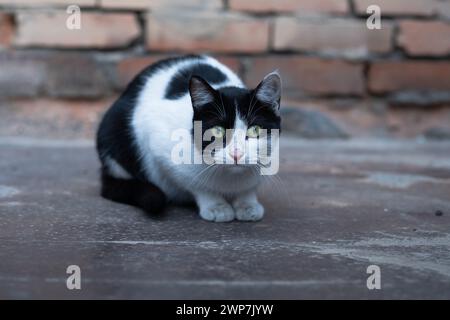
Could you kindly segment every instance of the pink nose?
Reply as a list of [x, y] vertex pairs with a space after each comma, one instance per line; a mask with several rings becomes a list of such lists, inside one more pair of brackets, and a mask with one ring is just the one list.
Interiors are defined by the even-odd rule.
[[242, 151], [238, 149], [234, 149], [234, 152], [233, 150], [231, 154], [230, 152], [230, 156], [233, 158], [235, 162], [239, 161], [243, 156], [244, 155]]

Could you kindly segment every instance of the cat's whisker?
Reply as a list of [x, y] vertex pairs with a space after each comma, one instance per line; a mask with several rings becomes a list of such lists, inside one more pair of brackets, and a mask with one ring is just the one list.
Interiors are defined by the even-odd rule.
[[203, 178], [199, 185], [201, 186], [205, 185], [209, 183], [210, 179], [214, 179], [219, 171], [219, 169], [220, 167], [216, 165], [212, 169], [214, 170], [209, 170], [205, 176]]
[[209, 110], [209, 109], [204, 112], [209, 113], [215, 116], [218, 116], [219, 118], [224, 116], [220, 113], [218, 113], [218, 110]]
[[252, 113], [249, 116], [250, 121], [249, 119], [250, 123], [251, 122], [255, 119], [257, 111], [261, 110], [263, 107], [264, 106], [259, 106], [253, 111], [252, 109]]
[[213, 163], [204, 168], [192, 178], [191, 182], [189, 182], [188, 186], [194, 185], [199, 178], [200, 178], [202, 174], [206, 173], [208, 170], [208, 169], [212, 168], [215, 164], [216, 163]]
[[275, 190], [277, 190], [283, 193], [283, 196], [287, 197], [288, 206], [291, 206], [292, 202], [291, 196], [290, 195], [284, 182], [278, 174], [274, 175], [262, 175], [261, 177], [264, 179], [277, 187]]
[[215, 102], [212, 103], [215, 108], [215, 110], [219, 113], [217, 113], [219, 116], [219, 118], [223, 118], [224, 120], [226, 118], [226, 114], [224, 108], [219, 105]]
[[253, 107], [256, 103], [256, 100], [254, 105], [253, 103], [252, 105], [255, 95], [256, 94], [253, 94], [249, 104], [249, 107], [247, 113], [247, 115], [248, 119], [250, 114], [251, 114]]
[[219, 94], [220, 99], [222, 108], [224, 115], [226, 114], [225, 107], [223, 101], [222, 96], [223, 95]]

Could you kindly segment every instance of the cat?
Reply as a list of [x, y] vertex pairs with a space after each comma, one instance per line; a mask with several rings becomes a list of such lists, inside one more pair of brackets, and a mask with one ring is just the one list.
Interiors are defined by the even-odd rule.
[[[207, 221], [227, 222], [235, 219], [243, 221], [257, 221], [263, 218], [264, 209], [257, 198], [256, 192], [261, 180], [259, 159], [247, 163], [242, 161], [249, 158], [251, 153], [244, 148], [255, 151], [262, 131], [268, 131], [266, 138], [271, 137], [270, 132], [280, 130], [281, 120], [279, 111], [281, 95], [281, 79], [277, 72], [270, 73], [253, 89], [247, 89], [240, 78], [226, 66], [209, 56], [197, 55], [189, 55], [163, 60], [151, 65], [138, 74], [118, 99], [104, 115], [97, 133], [97, 150], [102, 165], [101, 174], [101, 196], [113, 201], [136, 206], [150, 213], [160, 213], [168, 203], [196, 203], [201, 217]], [[231, 131], [231, 143], [226, 142], [211, 153], [213, 164], [176, 164], [173, 160], [173, 149], [177, 142], [172, 139], [173, 132], [182, 128], [192, 134], [195, 123], [202, 123], [201, 134], [208, 132], [211, 136], [210, 142], [198, 144], [194, 141], [189, 145], [195, 155], [202, 154], [209, 143], [223, 138], [231, 129], [245, 133], [239, 136]], [[278, 143], [278, 139], [265, 139], [268, 150]], [[227, 163], [219, 162], [225, 158]]]

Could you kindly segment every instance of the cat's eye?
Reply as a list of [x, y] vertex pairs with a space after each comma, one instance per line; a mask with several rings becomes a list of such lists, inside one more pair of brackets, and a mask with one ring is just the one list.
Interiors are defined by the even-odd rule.
[[252, 126], [247, 129], [247, 136], [250, 138], [255, 138], [259, 137], [262, 128], [260, 126], [256, 125]]
[[225, 129], [223, 127], [219, 126], [216, 126], [211, 129], [212, 136], [219, 139], [224, 137], [225, 135]]

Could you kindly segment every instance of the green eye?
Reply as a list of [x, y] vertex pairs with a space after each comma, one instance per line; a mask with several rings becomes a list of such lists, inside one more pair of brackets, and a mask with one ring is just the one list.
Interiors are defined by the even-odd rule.
[[223, 138], [225, 134], [225, 129], [222, 127], [220, 126], [216, 126], [211, 129], [211, 131], [212, 135], [216, 138]]
[[247, 129], [247, 136], [250, 138], [256, 138], [260, 135], [261, 131], [262, 128], [260, 126], [256, 125], [254, 125]]

